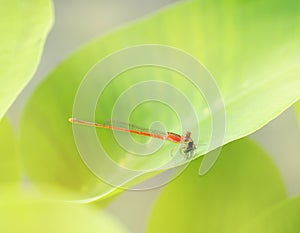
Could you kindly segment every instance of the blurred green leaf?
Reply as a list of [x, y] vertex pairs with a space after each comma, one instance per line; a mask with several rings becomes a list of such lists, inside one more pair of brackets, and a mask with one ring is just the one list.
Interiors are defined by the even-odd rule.
[[53, 17], [51, 0], [1, 0], [0, 17], [0, 65], [0, 120], [4, 114], [22, 90], [32, 77], [38, 66], [46, 37], [52, 25]]
[[251, 225], [248, 229], [244, 229], [240, 232], [242, 233], [254, 232], [257, 233], [295, 233], [299, 232], [300, 226], [299, 218], [300, 212], [300, 196], [297, 197], [290, 200], [286, 200], [257, 218]]
[[123, 233], [128, 232], [121, 223], [111, 216], [102, 211], [101, 211], [77, 204], [72, 204], [64, 202], [51, 202], [46, 200], [23, 198], [16, 199], [11, 197], [9, 200], [1, 199], [0, 204], [0, 232], [13, 233], [19, 232], [28, 233], [38, 232], [49, 233], [80, 233], [84, 232], [97, 233]]
[[231, 233], [238, 232], [246, 224], [263, 211], [278, 203], [286, 198], [284, 187], [279, 174], [273, 163], [263, 151], [253, 143], [246, 139], [242, 139], [231, 143], [223, 147], [221, 155], [215, 166], [204, 176], [196, 176], [199, 165], [199, 159], [192, 162], [180, 176], [168, 184], [163, 190], [155, 204], [151, 214], [148, 232], [169, 232], [176, 233], [182, 232]]
[[[56, 68], [35, 92], [27, 105], [22, 119], [21, 132], [21, 145], [23, 158], [27, 174], [34, 183], [52, 183], [76, 191], [80, 198], [91, 198], [104, 195], [115, 188], [100, 181], [83, 164], [75, 146], [72, 134], [72, 126], [67, 120], [72, 115], [72, 108], [77, 88], [89, 69], [101, 59], [115, 51], [129, 46], [141, 44], [162, 44], [178, 48], [192, 55], [207, 67], [214, 77], [223, 97], [226, 113], [226, 129], [224, 143], [240, 138], [255, 131], [277, 116], [295, 102], [300, 97], [299, 60], [299, 17], [300, 1], [282, 1], [277, 0], [259, 1], [206, 1], [195, 0], [178, 4], [159, 12], [152, 16], [115, 31], [92, 42], [78, 51]], [[116, 101], [121, 94], [138, 82], [150, 80], [163, 81], [180, 90], [189, 100], [199, 118], [201, 143], [207, 144], [212, 132], [210, 115], [206, 113], [207, 107], [202, 96], [193, 84], [179, 74], [157, 67], [144, 67], [122, 73], [107, 85], [98, 103], [96, 118], [100, 121], [111, 117], [111, 111]], [[173, 146], [169, 143], [151, 157], [133, 156], [118, 145], [110, 132], [101, 129], [98, 133], [104, 148], [117, 164], [134, 169], [149, 169], [165, 162], [170, 158], [169, 152]], [[175, 112], [160, 102], [148, 102], [135, 107], [130, 119], [132, 123], [146, 127], [153, 121], [162, 121], [168, 131], [180, 132], [180, 121], [188, 121], [189, 118], [179, 120]], [[150, 90], [158, 96], [168, 95], [163, 88], [157, 87]], [[108, 175], [123, 177], [111, 169]], [[134, 98], [126, 99], [127, 103], [135, 102]], [[124, 181], [129, 180], [124, 175]]]
[[20, 180], [20, 161], [18, 155], [17, 157], [16, 144], [16, 140], [11, 127], [7, 119], [3, 118], [0, 122], [0, 177], [0, 186], [3, 185], [7, 186], [10, 185], [16, 185]]

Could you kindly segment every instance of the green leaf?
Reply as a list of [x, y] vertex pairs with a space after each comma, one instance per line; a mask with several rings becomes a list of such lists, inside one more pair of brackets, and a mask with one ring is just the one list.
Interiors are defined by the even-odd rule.
[[12, 185], [16, 185], [20, 180], [20, 160], [16, 150], [16, 140], [11, 127], [7, 119], [3, 118], [0, 122], [0, 162], [0, 186], [4, 185], [7, 186]]
[[51, 0], [1, 0], [0, 17], [1, 17], [0, 24], [0, 65], [0, 120], [4, 114], [32, 77], [38, 66], [46, 37], [52, 25], [53, 17]]
[[226, 145], [223, 149], [219, 159], [213, 169], [204, 176], [196, 176], [199, 164], [199, 160], [193, 161], [181, 175], [165, 187], [157, 200], [151, 213], [148, 232], [172, 232], [174, 233], [185, 232], [230, 233], [238, 232], [242, 227], [263, 211], [278, 203], [286, 198], [284, 187], [279, 174], [273, 163], [263, 151], [253, 143], [246, 139], [242, 139]]
[[1, 199], [0, 206], [0, 232], [13, 233], [20, 232], [27, 233], [38, 232], [51, 233], [55, 232], [60, 233], [80, 233], [85, 232], [98, 233], [102, 232], [111, 233], [123, 233], [128, 232], [121, 223], [103, 211], [101, 211], [77, 204], [72, 204], [64, 202], [53, 202], [45, 200], [24, 198], [10, 198], [9, 200]]
[[[129, 122], [148, 128], [154, 120], [162, 122], [168, 131], [180, 133], [188, 129], [201, 136], [196, 141], [200, 155], [206, 152], [214, 127], [225, 130], [224, 140], [213, 145], [212, 149], [249, 134], [260, 128], [277, 116], [295, 102], [300, 97], [299, 60], [299, 17], [300, 2], [291, 0], [283, 2], [278, 0], [260, 1], [205, 1], [195, 0], [178, 4], [159, 12], [154, 15], [113, 32], [92, 42], [78, 51], [53, 71], [45, 82], [35, 91], [24, 112], [21, 128], [21, 146], [25, 167], [28, 175], [34, 183], [53, 183], [77, 192], [81, 198], [101, 197], [115, 188], [99, 180], [88, 169], [80, 158], [73, 138], [71, 125], [67, 120], [71, 115], [76, 93], [80, 83], [91, 67], [106, 56], [120, 49], [139, 44], [162, 44], [177, 48], [190, 54], [206, 66], [215, 79], [216, 84], [222, 95], [226, 114], [226, 125], [213, 125], [212, 117], [220, 117], [220, 98], [211, 103], [212, 115], [201, 93], [190, 80], [185, 78], [180, 74], [161, 67], [146, 66], [121, 72], [106, 85], [100, 83], [112, 72], [118, 72], [115, 67], [126, 64], [131, 58], [124, 59], [108, 64], [108, 72], [98, 76], [98, 82], [93, 85], [83, 98], [88, 99], [91, 94], [101, 94], [96, 108], [96, 120], [101, 122], [112, 117], [112, 110], [119, 96], [124, 102], [120, 115], [124, 118], [125, 112], [131, 112]], [[173, 143], [165, 143], [162, 148], [151, 156], [134, 156], [119, 145], [110, 131], [98, 130], [99, 138], [103, 147], [117, 165], [134, 170], [146, 170], [158, 167], [170, 160], [170, 152], [173, 148]], [[107, 170], [106, 175], [112, 178], [118, 178], [125, 182], [133, 178], [137, 173], [118, 173], [113, 169], [99, 168], [103, 161], [98, 158], [104, 154], [100, 154], [91, 161], [96, 170]], [[150, 85], [147, 89], [125, 98], [122, 94], [138, 83], [150, 80], [156, 81], [156, 85]], [[145, 94], [153, 94], [156, 98], [169, 97], [171, 104], [179, 104], [179, 109], [171, 109], [168, 102], [150, 101], [135, 105]], [[164, 82], [180, 91], [188, 100], [188, 104], [181, 104], [182, 98], [177, 97], [158, 84]], [[88, 108], [93, 104], [87, 100], [81, 104], [82, 109]], [[146, 53], [135, 57], [139, 60], [154, 54]], [[199, 120], [194, 122], [189, 119], [194, 113]], [[181, 122], [189, 124], [190, 128], [181, 128]], [[84, 138], [86, 147], [91, 143], [90, 138]], [[143, 138], [136, 136], [135, 141], [146, 142]], [[176, 111], [182, 111], [183, 117], [179, 119]], [[192, 107], [194, 112], [186, 110], [187, 105]], [[211, 88], [203, 87], [206, 92], [211, 92]], [[189, 66], [183, 62], [182, 66], [193, 69]], [[105, 87], [104, 91], [100, 93], [100, 89]], [[135, 106], [134, 110], [128, 107]]]
[[275, 207], [258, 217], [255, 221], [250, 224], [251, 226], [246, 229], [242, 229], [241, 233], [253, 232], [260, 233], [295, 233], [299, 232], [300, 226], [299, 218], [300, 212], [300, 196], [297, 197], [290, 200], [287, 200], [279, 204]]

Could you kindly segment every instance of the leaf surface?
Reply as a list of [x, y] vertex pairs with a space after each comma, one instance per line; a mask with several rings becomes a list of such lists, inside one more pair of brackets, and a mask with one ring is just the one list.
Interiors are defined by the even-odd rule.
[[0, 120], [23, 89], [29, 82], [36, 70], [40, 60], [46, 38], [53, 22], [52, 3], [50, 0], [1, 0], [1, 4], [0, 13], [1, 17], [0, 24], [0, 79]]
[[269, 158], [260, 148], [250, 141], [246, 139], [242, 139], [226, 145], [223, 149], [219, 159], [214, 167], [205, 176], [195, 176], [199, 165], [199, 159], [192, 162], [180, 176], [165, 187], [154, 205], [151, 215], [147, 232], [160, 233], [158, 232], [175, 233], [184, 232], [231, 233], [238, 232], [251, 222], [253, 218], [272, 206], [277, 204], [286, 198], [284, 187], [277, 169]]

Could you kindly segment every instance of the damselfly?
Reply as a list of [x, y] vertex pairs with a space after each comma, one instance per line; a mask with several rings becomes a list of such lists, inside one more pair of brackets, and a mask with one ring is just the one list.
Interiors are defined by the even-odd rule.
[[191, 131], [186, 131], [185, 135], [181, 135], [171, 132], [163, 132], [156, 130], [145, 128], [119, 121], [113, 120], [108, 120], [103, 123], [99, 123], [91, 122], [74, 118], [69, 118], [69, 121], [74, 124], [78, 124], [88, 126], [107, 129], [126, 132], [143, 136], [155, 138], [168, 141], [182, 145], [180, 152], [184, 154], [186, 157], [188, 159], [192, 157], [196, 148], [196, 146], [193, 141], [191, 137]]

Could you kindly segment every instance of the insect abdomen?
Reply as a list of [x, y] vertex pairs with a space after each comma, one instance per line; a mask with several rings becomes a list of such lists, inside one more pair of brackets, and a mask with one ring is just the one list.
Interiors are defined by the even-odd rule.
[[166, 140], [176, 143], [180, 143], [182, 139], [181, 136], [181, 135], [176, 134], [171, 132], [167, 132]]

